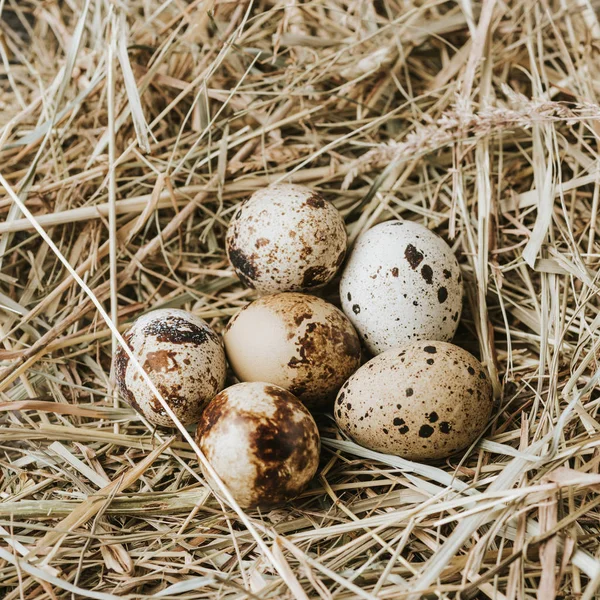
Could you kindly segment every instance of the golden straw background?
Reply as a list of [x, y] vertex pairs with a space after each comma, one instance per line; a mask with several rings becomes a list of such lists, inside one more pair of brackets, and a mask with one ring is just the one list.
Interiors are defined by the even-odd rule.
[[[600, 2], [596, 0], [313, 0], [0, 0], [0, 581], [2, 599], [320, 599], [488, 598], [496, 600], [571, 598], [594, 600], [600, 587], [600, 221]], [[482, 359], [496, 386], [494, 417], [481, 440], [462, 454], [437, 464], [420, 464], [366, 450], [341, 436], [330, 416], [319, 418], [323, 444], [321, 467], [310, 487], [290, 505], [267, 512], [244, 513], [233, 503], [223, 504], [203, 482], [195, 450], [178, 430], [155, 430], [117, 397], [110, 359], [128, 322], [149, 308], [178, 307], [193, 311], [221, 332], [231, 315], [256, 296], [240, 284], [226, 260], [222, 238], [231, 215], [251, 191], [276, 181], [299, 182], [319, 190], [344, 214], [351, 240], [371, 225], [394, 217], [422, 222], [448, 240], [459, 257], [468, 292], [456, 342]], [[320, 294], [337, 303], [335, 282]]]

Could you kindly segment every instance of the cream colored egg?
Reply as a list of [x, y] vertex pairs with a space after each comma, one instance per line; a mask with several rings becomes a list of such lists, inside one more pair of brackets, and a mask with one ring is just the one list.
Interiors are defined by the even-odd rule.
[[463, 287], [459, 265], [451, 249], [442, 238], [420, 224], [407, 221], [388, 221], [375, 226], [359, 236], [346, 264], [340, 282], [340, 294], [343, 310], [350, 319], [372, 353], [376, 354], [414, 340], [450, 340], [455, 334], [462, 308]]
[[256, 192], [240, 206], [231, 220], [226, 237], [226, 244], [228, 257], [238, 276], [245, 285], [264, 293], [272, 293], [284, 291], [305, 291], [319, 287], [331, 280], [342, 263], [346, 252], [347, 236], [343, 219], [335, 207], [316, 192], [304, 186], [291, 184], [275, 184]]
[[335, 418], [340, 428], [358, 443], [368, 448], [414, 460], [438, 459], [446, 457], [468, 446], [481, 434], [488, 424], [493, 404], [491, 384], [485, 370], [476, 358], [463, 349], [449, 343], [437, 341], [419, 341], [380, 354], [365, 364], [344, 384], [337, 397], [334, 408]]
[[[139, 362], [183, 425], [196, 423], [205, 405], [223, 388], [226, 372], [226, 359], [220, 339], [204, 320], [186, 311], [174, 309], [160, 309], [148, 313], [137, 319], [123, 336]], [[174, 426], [172, 421], [124, 350], [120, 347], [114, 358], [116, 379], [121, 393], [126, 400], [152, 423], [164, 426]]]
[[[313, 477], [318, 467], [320, 444], [318, 429], [308, 410], [288, 391], [268, 383], [254, 382], [237, 384], [224, 390], [213, 399], [204, 412], [197, 427], [196, 439], [201, 450], [241, 507], [246, 508], [266, 508], [282, 504], [298, 495]], [[214, 483], [203, 469], [205, 475], [217, 493]]]
[[356, 333], [346, 316], [336, 307], [317, 297], [298, 293], [283, 293], [261, 298], [243, 308], [229, 323], [224, 334], [225, 347], [230, 364], [238, 379], [242, 381], [267, 381], [291, 391], [310, 408], [316, 410], [329, 408], [343, 382], [360, 366], [360, 343]]

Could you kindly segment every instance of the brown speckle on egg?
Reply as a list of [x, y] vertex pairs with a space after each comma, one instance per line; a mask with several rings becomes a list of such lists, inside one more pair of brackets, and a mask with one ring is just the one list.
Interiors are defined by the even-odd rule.
[[233, 318], [224, 335], [225, 348], [233, 371], [240, 381], [269, 381], [294, 393], [311, 409], [320, 410], [329, 408], [339, 388], [360, 365], [360, 342], [351, 324], [342, 312], [332, 305], [317, 297], [296, 293], [283, 293], [258, 299]]
[[361, 367], [344, 386], [344, 401], [351, 409], [334, 413], [339, 426], [358, 443], [374, 450], [397, 455], [414, 460], [441, 459], [465, 448], [477, 438], [488, 424], [492, 408], [492, 388], [488, 377], [477, 359], [463, 349], [446, 342], [421, 341], [405, 345], [400, 353], [396, 349], [382, 353]]
[[433, 272], [432, 268], [428, 265], [427, 264], [423, 266], [421, 270], [421, 274], [426, 283], [430, 285], [433, 283]]
[[302, 289], [309, 290], [307, 289], [318, 287], [326, 283], [331, 277], [329, 268], [325, 266], [311, 266], [304, 273], [302, 281]]
[[[320, 440], [318, 430], [312, 417], [305, 407], [289, 392], [276, 386], [261, 382], [235, 384], [214, 398], [203, 413], [196, 431], [196, 439], [204, 455], [242, 508], [267, 508], [282, 504], [298, 495], [313, 477], [318, 467]], [[211, 479], [205, 471], [208, 480], [212, 483]]]
[[228, 248], [228, 256], [230, 261], [242, 283], [248, 287], [253, 288], [255, 287], [254, 282], [258, 278], [260, 274], [255, 264], [253, 255], [248, 256], [241, 250], [232, 244]]
[[419, 265], [422, 261], [424, 257], [422, 253], [412, 244], [407, 244], [405, 251], [405, 257], [408, 262], [413, 270], [416, 270]]
[[[150, 378], [163, 398], [184, 425], [197, 422], [203, 408], [224, 385], [226, 367], [224, 351], [219, 338], [205, 321], [183, 310], [171, 309], [160, 309], [148, 313], [137, 319], [123, 337], [139, 363]], [[114, 357], [114, 371], [119, 390], [129, 404], [154, 424], [172, 427], [173, 423], [160, 402], [146, 383], [124, 349], [119, 348]]]
[[325, 208], [325, 201], [320, 194], [315, 193], [309, 197], [306, 201], [306, 204], [314, 208]]

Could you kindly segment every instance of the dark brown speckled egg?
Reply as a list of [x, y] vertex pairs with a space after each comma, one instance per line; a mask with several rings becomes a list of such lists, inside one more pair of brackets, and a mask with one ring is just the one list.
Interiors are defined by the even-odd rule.
[[[139, 362], [178, 418], [185, 425], [196, 423], [207, 403], [223, 388], [226, 372], [226, 360], [221, 341], [217, 335], [204, 320], [184, 310], [172, 309], [160, 309], [148, 313], [137, 319], [123, 336]], [[114, 358], [116, 379], [122, 396], [151, 422], [158, 425], [173, 427], [172, 421], [124, 350], [120, 347]]]
[[[318, 467], [320, 444], [318, 429], [311, 415], [298, 399], [284, 389], [262, 382], [237, 384], [224, 390], [213, 399], [203, 413], [197, 428], [196, 439], [201, 450], [241, 507], [246, 508], [267, 508], [283, 504], [298, 495], [313, 477]], [[204, 473], [214, 490], [218, 493], [209, 475]]]
[[352, 322], [373, 355], [415, 340], [451, 340], [457, 329], [462, 309], [463, 286], [460, 268], [453, 251], [443, 239], [422, 225], [408, 221], [388, 221], [372, 227], [359, 236], [343, 271], [340, 283], [340, 294], [342, 309]]
[[267, 381], [289, 390], [312, 410], [329, 410], [339, 388], [360, 365], [360, 340], [348, 318], [336, 307], [317, 297], [298, 293], [282, 293], [261, 298], [243, 308], [228, 324], [224, 337], [225, 347], [231, 366], [240, 381]]
[[241, 281], [247, 286], [264, 293], [272, 293], [286, 291], [306, 291], [320, 287], [332, 279], [344, 260], [347, 242], [347, 235], [343, 218], [336, 208], [318, 193], [304, 186], [284, 183], [269, 186], [256, 192], [238, 208], [229, 225], [226, 238], [226, 246], [229, 259]]
[[384, 352], [362, 366], [342, 387], [337, 397], [334, 408], [335, 418], [340, 428], [358, 443], [373, 450], [396, 455], [413, 460], [441, 459], [469, 446], [488, 425], [493, 405], [491, 382], [481, 363], [468, 352], [452, 344], [438, 341], [420, 341]]

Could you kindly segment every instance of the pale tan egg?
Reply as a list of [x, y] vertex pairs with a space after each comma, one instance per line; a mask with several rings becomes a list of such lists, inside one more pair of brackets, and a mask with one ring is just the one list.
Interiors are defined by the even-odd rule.
[[264, 293], [273, 293], [285, 291], [306, 291], [322, 286], [332, 279], [344, 260], [347, 242], [347, 235], [343, 218], [334, 206], [315, 191], [301, 185], [280, 183], [271, 185], [256, 192], [238, 208], [229, 225], [226, 237], [226, 246], [229, 259], [241, 281], [247, 286]]
[[344, 382], [360, 366], [360, 342], [352, 325], [346, 316], [333, 305], [317, 297], [298, 293], [284, 293], [263, 297], [244, 307], [229, 323], [224, 334], [225, 347], [230, 364], [239, 381], [266, 381], [287, 389], [293, 393], [311, 409], [322, 410], [330, 408], [336, 393]]
[[466, 448], [483, 432], [489, 422], [493, 404], [491, 383], [481, 363], [464, 349], [449, 343], [437, 341], [419, 341], [384, 352], [363, 365], [344, 385], [337, 396], [334, 408], [335, 418], [340, 428], [358, 443], [370, 449], [414, 460], [440, 459]]
[[[204, 407], [224, 385], [226, 370], [226, 360], [221, 340], [205, 321], [184, 310], [172, 309], [160, 309], [148, 313], [137, 319], [123, 336], [137, 359], [170, 407], [184, 425], [196, 423]], [[171, 427], [175, 425], [124, 350], [120, 347], [114, 358], [116, 379], [122, 396], [151, 422], [158, 425]]]
[[[311, 415], [298, 399], [284, 389], [263, 382], [240, 383], [224, 390], [212, 400], [200, 418], [196, 434], [197, 443], [211, 465], [241, 507], [246, 508], [268, 508], [285, 503], [299, 494], [314, 476], [318, 466], [320, 447], [320, 439], [317, 427]], [[212, 487], [219, 493], [210, 476], [202, 469]]]

